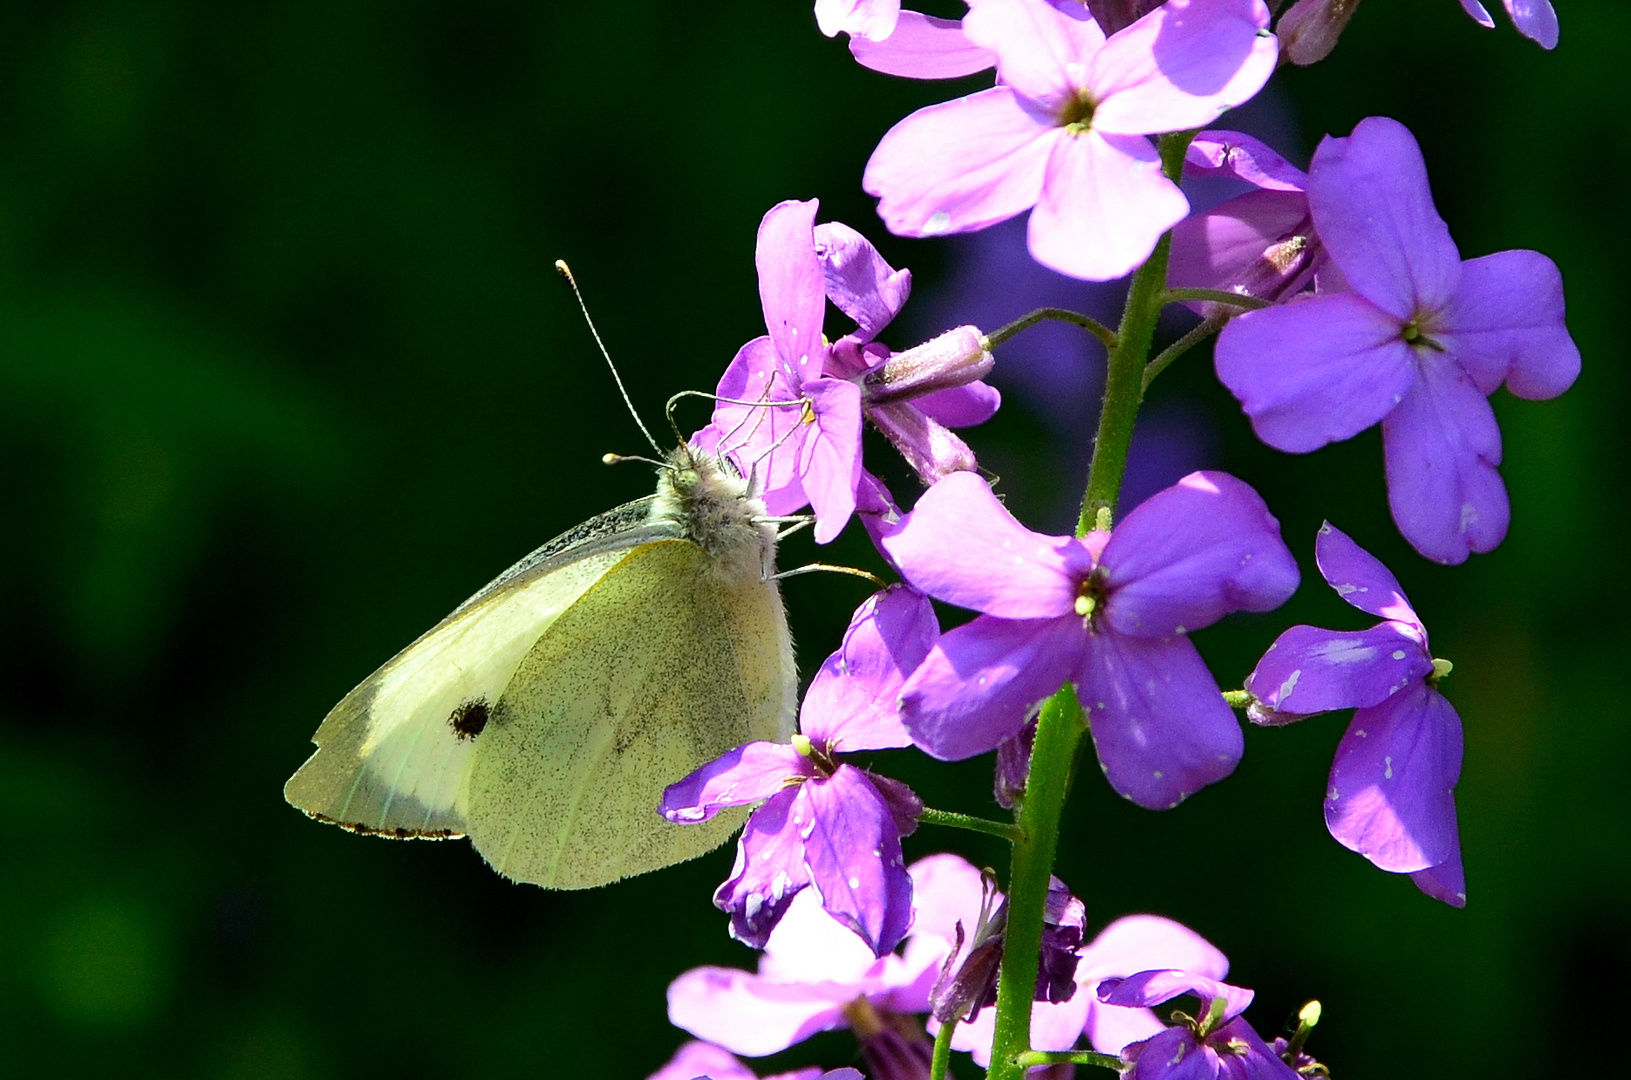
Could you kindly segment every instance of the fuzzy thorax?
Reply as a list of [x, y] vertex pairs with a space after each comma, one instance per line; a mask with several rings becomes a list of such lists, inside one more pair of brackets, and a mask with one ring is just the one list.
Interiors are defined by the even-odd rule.
[[720, 560], [726, 573], [742, 571], [749, 563], [758, 574], [772, 574], [776, 533], [762, 501], [750, 491], [750, 483], [725, 462], [682, 445], [669, 454], [668, 468], [661, 471], [651, 519], [682, 523], [687, 538]]

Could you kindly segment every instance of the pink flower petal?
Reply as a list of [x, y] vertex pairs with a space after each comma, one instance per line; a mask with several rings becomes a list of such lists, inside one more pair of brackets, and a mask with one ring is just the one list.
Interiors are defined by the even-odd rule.
[[[776, 515], [791, 514], [803, 508], [808, 501], [798, 475], [798, 455], [802, 440], [800, 393], [785, 370], [772, 339], [764, 335], [743, 345], [717, 384], [716, 392], [723, 400], [716, 403], [706, 437], [698, 438], [699, 449], [722, 452], [736, 462], [744, 474], [752, 477], [769, 513]], [[761, 402], [765, 404], [743, 404], [739, 402]]]
[[1560, 30], [1555, 10], [1549, 0], [1503, 0], [1505, 8], [1520, 32], [1548, 50], [1555, 48], [1558, 43]]
[[1535, 251], [1509, 250], [1463, 263], [1460, 288], [1442, 315], [1442, 329], [1433, 336], [1459, 359], [1485, 394], [1493, 393], [1503, 380], [1514, 395], [1533, 400], [1551, 399], [1568, 389], [1578, 377], [1581, 357], [1564, 323], [1564, 297], [1560, 272], [1551, 259]]
[[856, 996], [853, 988], [842, 984], [769, 983], [746, 971], [720, 967], [700, 967], [684, 973], [668, 989], [668, 1013], [671, 1024], [740, 1055], [760, 1056], [780, 1051], [818, 1032], [845, 1026], [842, 1007]]
[[910, 582], [922, 592], [950, 603], [1007, 619], [1046, 618], [1073, 612], [1080, 584], [1093, 567], [1091, 557], [1077, 539], [1033, 533], [1018, 522], [994, 496], [985, 481], [974, 473], [956, 472], [939, 481], [922, 496], [904, 524], [882, 543]]
[[868, 598], [854, 613], [839, 650], [828, 657], [812, 681], [801, 706], [800, 730], [806, 735], [826, 742], [840, 752], [908, 746], [912, 742], [900, 720], [898, 698], [900, 687], [931, 650], [940, 632], [930, 599], [905, 585], [894, 585]]
[[1097, 103], [1091, 124], [1097, 131], [1132, 135], [1170, 132], [1208, 125], [1223, 112], [1252, 98], [1273, 74], [1278, 53], [1278, 39], [1265, 31], [1270, 17], [1263, 0], [1171, 0], [1113, 36], [1089, 63], [1087, 82]]
[[826, 294], [833, 304], [859, 324], [858, 340], [869, 341], [899, 313], [910, 294], [911, 276], [909, 269], [896, 270], [887, 263], [871, 242], [851, 227], [838, 222], [828, 222], [814, 227], [814, 239], [817, 256], [824, 273]]
[[1025, 101], [1009, 87], [1000, 86], [919, 110], [891, 127], [872, 154], [863, 176], [863, 190], [880, 199], [878, 211], [888, 228], [899, 236], [931, 236], [980, 229], [1013, 216], [1034, 205], [1040, 195], [1048, 156], [1054, 139], [1061, 136], [1051, 114]]
[[814, 775], [813, 765], [790, 744], [753, 742], [729, 751], [666, 789], [659, 810], [669, 821], [691, 823], [711, 820], [722, 808], [745, 805], [766, 799], [784, 789], [792, 778]]
[[1372, 615], [1408, 624], [1419, 632], [1418, 642], [1424, 647], [1427, 639], [1426, 631], [1392, 572], [1377, 559], [1329, 522], [1325, 522], [1316, 536], [1316, 559], [1323, 577], [1345, 602]]
[[1462, 730], [1458, 714], [1441, 694], [1424, 684], [1372, 708], [1358, 710], [1339, 745], [1330, 773], [1325, 806], [1326, 823], [1332, 836], [1385, 871], [1416, 873], [1449, 860], [1456, 842], [1456, 821], [1453, 792], [1462, 764]]
[[860, 388], [847, 380], [818, 379], [804, 384], [803, 391], [810, 400], [815, 423], [800, 445], [798, 460], [800, 482], [816, 516], [814, 538], [817, 543], [828, 543], [836, 537], [854, 512], [861, 468], [862, 409]]
[[881, 41], [890, 37], [895, 30], [900, 13], [900, 0], [816, 0], [814, 10], [819, 30], [826, 36], [833, 37], [841, 32], [857, 37]]
[[887, 39], [875, 41], [860, 37], [851, 37], [850, 50], [857, 62], [870, 69], [891, 75], [922, 79], [958, 78], [993, 67], [997, 60], [993, 53], [970, 42], [963, 33], [960, 21], [940, 18], [902, 10], [893, 33]]
[[1423, 158], [1414, 137], [1401, 123], [1384, 117], [1370, 117], [1360, 122], [1348, 138], [1326, 138], [1317, 149], [1311, 166], [1308, 191], [1315, 225], [1329, 253], [1355, 291], [1403, 323], [1422, 311], [1438, 311], [1451, 301], [1461, 277], [1461, 260], [1447, 227], [1434, 206]]
[[814, 220], [818, 207], [817, 200], [791, 201], [780, 202], [765, 215], [759, 227], [755, 256], [762, 307], [769, 334], [790, 375], [798, 381], [814, 379], [823, 372], [822, 326], [826, 303], [823, 271], [816, 255], [813, 236]]
[[1392, 317], [1354, 293], [1338, 293], [1299, 299], [1282, 306], [1244, 313], [1226, 324], [1215, 345], [1215, 364], [1219, 378], [1241, 402], [1259, 437], [1276, 449], [1303, 453], [1351, 437], [1393, 412], [1418, 380], [1412, 349], [1401, 339], [1399, 325]]
[[1056, 112], [1084, 86], [1084, 76], [1092, 56], [1104, 45], [1104, 34], [1084, 9], [1074, 4], [1051, 4], [1043, 0], [971, 0], [969, 14], [963, 19], [963, 31], [970, 41], [996, 54], [1000, 80], [1024, 96]]
[[1423, 556], [1445, 564], [1460, 564], [1472, 553], [1492, 551], [1504, 538], [1510, 521], [1510, 508], [1504, 484], [1497, 470], [1502, 457], [1501, 436], [1489, 403], [1460, 366], [1443, 356], [1429, 357], [1421, 363], [1422, 378], [1382, 424], [1390, 508], [1402, 534]]
[[1494, 28], [1495, 20], [1479, 0], [1460, 0], [1461, 4], [1466, 12], [1480, 24], [1486, 28]]
[[1188, 638], [1138, 639], [1115, 633], [1097, 633], [1091, 640], [1077, 686], [1100, 762], [1113, 789], [1147, 809], [1168, 809], [1205, 786], [1232, 773], [1243, 752], [1243, 736], [1232, 711], [1224, 704], [1217, 683]]
[[1226, 130], [1203, 131], [1186, 150], [1185, 175], [1193, 177], [1226, 176], [1244, 181], [1262, 189], [1284, 191], [1306, 191], [1307, 175], [1261, 141], [1243, 133]]
[[1162, 234], [1185, 217], [1190, 207], [1182, 192], [1161, 174], [1159, 156], [1154, 146], [1141, 136], [1104, 135], [1090, 129], [1073, 136], [1063, 134], [1055, 141], [1041, 195], [1028, 223], [1028, 246], [1035, 260], [1052, 269], [1087, 280], [1110, 280], [1127, 274], [1147, 259]]

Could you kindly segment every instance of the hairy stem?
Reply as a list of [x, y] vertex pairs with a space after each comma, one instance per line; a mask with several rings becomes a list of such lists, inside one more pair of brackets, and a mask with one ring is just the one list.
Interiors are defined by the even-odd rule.
[[1024, 1070], [1017, 1058], [1028, 1049], [1033, 998], [1038, 970], [1046, 900], [1057, 847], [1060, 814], [1067, 797], [1086, 724], [1073, 687], [1068, 684], [1042, 706], [1032, 752], [1031, 766], [1018, 816], [1025, 837], [1014, 844], [1008, 886], [1008, 918], [998, 983], [997, 1012], [988, 1080], [1023, 1080]]
[[993, 348], [1005, 342], [1024, 330], [1048, 320], [1065, 322], [1079, 326], [1095, 336], [1109, 349], [1113, 349], [1117, 341], [1116, 333], [1085, 314], [1062, 308], [1039, 308], [986, 335], [986, 340], [989, 347]]
[[943, 811], [925, 807], [919, 817], [920, 823], [962, 829], [994, 836], [1013, 842], [1017, 842], [1024, 838], [1023, 830], [1017, 825], [976, 817], [955, 812]]
[[931, 1065], [930, 1080], [944, 1080], [948, 1074], [952, 1037], [959, 1022], [955, 1018], [942, 1024], [935, 1038]]
[[1232, 306], [1245, 310], [1255, 310], [1273, 306], [1272, 302], [1248, 295], [1229, 291], [1200, 288], [1176, 288], [1165, 291], [1164, 302], [1191, 301], [1213, 302]]
[[1072, 1064], [1097, 1066], [1120, 1071], [1124, 1064], [1119, 1057], [1088, 1051], [1028, 1051], [1020, 1056], [1020, 1063], [1026, 1068], [1059, 1064]]
[[1212, 317], [1206, 319], [1160, 353], [1145, 366], [1141, 382], [1141, 392], [1146, 391], [1156, 377], [1170, 364], [1195, 346], [1220, 330], [1227, 320], [1219, 317]]

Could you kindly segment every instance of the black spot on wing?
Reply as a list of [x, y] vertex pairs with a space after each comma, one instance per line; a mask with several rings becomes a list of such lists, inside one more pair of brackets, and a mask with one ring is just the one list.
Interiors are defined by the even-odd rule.
[[474, 740], [487, 725], [490, 715], [489, 707], [485, 697], [472, 700], [463, 702], [455, 708], [449, 717], [449, 723], [459, 740]]

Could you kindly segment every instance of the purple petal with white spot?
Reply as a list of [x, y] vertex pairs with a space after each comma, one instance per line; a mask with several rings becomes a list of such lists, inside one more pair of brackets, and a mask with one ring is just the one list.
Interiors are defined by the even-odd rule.
[[901, 850], [899, 832], [889, 804], [877, 793], [864, 771], [841, 764], [830, 778], [805, 783], [792, 811], [804, 836], [805, 856], [813, 884], [827, 912], [858, 935], [879, 957], [889, 953], [902, 940], [910, 924], [912, 887]]
[[1357, 711], [1337, 750], [1329, 778], [1325, 810], [1327, 826], [1334, 839], [1390, 872], [1416, 872], [1449, 860], [1456, 843], [1456, 821], [1453, 792], [1462, 764], [1462, 732], [1459, 717], [1446, 699], [1433, 688], [1422, 683], [1376, 706]]
[[971, 472], [956, 472], [944, 478], [922, 495], [903, 526], [883, 543], [908, 580], [922, 592], [950, 603], [1007, 619], [1037, 619], [1073, 612], [1080, 585], [1092, 568], [1092, 557], [1078, 540], [1035, 533], [1025, 528], [1000, 504], [984, 480]]
[[1364, 631], [1342, 632], [1299, 625], [1282, 632], [1247, 679], [1244, 687], [1268, 707], [1293, 719], [1339, 709], [1374, 706], [1426, 678], [1434, 668], [1419, 639], [1391, 621]]
[[666, 789], [659, 810], [668, 820], [679, 823], [692, 823], [710, 820], [722, 809], [762, 801], [782, 791], [793, 778], [813, 776], [815, 771], [809, 760], [787, 743], [753, 742], [727, 752]]
[[1035, 204], [1041, 193], [1045, 168], [1055, 139], [1063, 137], [1054, 126], [1052, 114], [1017, 95], [1011, 87], [1000, 86], [927, 107], [901, 120], [886, 133], [869, 159], [863, 177], [863, 190], [880, 199], [878, 212], [891, 232], [906, 236], [930, 236], [980, 229], [1017, 215]]
[[1503, 4], [1519, 31], [1548, 50], [1555, 48], [1558, 43], [1560, 30], [1555, 10], [1549, 0], [1503, 0]]
[[1110, 280], [1127, 274], [1147, 259], [1161, 235], [1186, 217], [1190, 205], [1178, 187], [1161, 174], [1158, 150], [1145, 137], [1087, 130], [1073, 137], [1064, 136], [1054, 140], [1040, 197], [1028, 223], [1028, 247], [1035, 260], [1051, 269], [1087, 280]]
[[1206, 130], [1190, 143], [1185, 160], [1185, 177], [1230, 177], [1242, 180], [1262, 189], [1301, 192], [1306, 190], [1307, 174], [1287, 161], [1273, 149], [1251, 136], [1239, 132], [1224, 130]]
[[901, 685], [929, 653], [939, 636], [939, 628], [930, 599], [910, 587], [896, 584], [870, 597], [855, 611], [839, 650], [828, 657], [808, 688], [800, 711], [800, 731], [842, 752], [908, 746], [912, 742], [900, 720], [898, 698]]
[[800, 482], [816, 516], [815, 542], [825, 544], [835, 538], [854, 512], [861, 469], [862, 404], [860, 388], [850, 381], [824, 378], [803, 383], [802, 391], [810, 400], [815, 423], [800, 445], [798, 460]]
[[1105, 133], [1154, 134], [1204, 126], [1225, 111], [1252, 98], [1273, 73], [1278, 53], [1278, 39], [1265, 32], [1270, 14], [1262, 0], [1171, 0], [1113, 36], [1089, 59], [1086, 82], [1097, 102], [1091, 125]]
[[843, 1007], [856, 995], [853, 987], [842, 984], [767, 983], [757, 975], [744, 970], [720, 967], [699, 967], [682, 974], [668, 988], [668, 1013], [670, 1022], [685, 1031], [739, 1054], [758, 1056], [778, 1052], [818, 1032], [844, 1026]]
[[1194, 994], [1207, 1002], [1220, 999], [1226, 1003], [1223, 1015], [1227, 1019], [1239, 1015], [1252, 1002], [1254, 991], [1225, 983], [1197, 974], [1175, 969], [1145, 970], [1123, 978], [1106, 979], [1100, 984], [1098, 995], [1100, 1002], [1125, 1007], [1154, 1007], [1186, 993]]
[[1325, 579], [1345, 602], [1372, 615], [1413, 625], [1420, 630], [1422, 647], [1426, 644], [1426, 631], [1393, 574], [1377, 559], [1329, 522], [1325, 522], [1316, 536], [1316, 561]]
[[[805, 431], [801, 427], [802, 407], [793, 404], [775, 405], [771, 402], [796, 402], [801, 395], [783, 366], [773, 341], [765, 335], [743, 345], [718, 383], [716, 393], [727, 400], [716, 403], [708, 430], [712, 437], [700, 439], [699, 449], [725, 452], [737, 462], [745, 475], [753, 475], [768, 512], [774, 515], [792, 514], [808, 503], [798, 472], [798, 454]], [[767, 404], [736, 404], [743, 401]]]
[[1215, 344], [1215, 364], [1218, 377], [1241, 402], [1259, 437], [1273, 447], [1290, 452], [1306, 452], [1354, 436], [1384, 418], [1404, 399], [1418, 379], [1411, 348], [1402, 340], [1398, 321], [1357, 294], [1337, 293], [1300, 298], [1281, 306], [1243, 313], [1226, 324]]
[[[732, 875], [716, 889], [713, 904], [730, 915], [730, 936], [753, 947], [762, 948], [796, 894], [809, 883], [809, 873], [804, 860], [804, 841], [792, 812], [799, 790], [790, 787], [777, 793], [752, 813], [739, 839]], [[694, 1032], [705, 1038], [711, 1037], [702, 1032]]]
[[825, 36], [833, 37], [842, 32], [856, 37], [880, 40], [888, 39], [896, 29], [900, 12], [900, 0], [816, 0], [814, 12], [820, 30]]
[[1243, 753], [1243, 736], [1231, 709], [1224, 704], [1216, 682], [1188, 637], [1163, 639], [1142, 639], [1104, 631], [1092, 637], [1082, 664], [1078, 693], [1086, 712], [1099, 760], [1113, 789], [1147, 809], [1168, 809], [1205, 786], [1231, 774]]
[[789, 200], [778, 204], [767, 213], [760, 224], [755, 255], [763, 313], [768, 331], [787, 370], [798, 381], [810, 380], [822, 375], [824, 350], [822, 328], [826, 302], [823, 271], [814, 249], [813, 232], [818, 200], [799, 201]]
[[1561, 275], [1554, 262], [1538, 252], [1513, 249], [1463, 263], [1462, 284], [1442, 316], [1442, 328], [1434, 336], [1466, 368], [1484, 394], [1491, 394], [1504, 380], [1514, 395], [1534, 400], [1552, 398], [1568, 389], [1578, 376], [1582, 360], [1564, 322], [1564, 298]]
[[993, 53], [970, 42], [963, 33], [960, 21], [940, 18], [903, 10], [892, 34], [886, 40], [874, 41], [858, 37], [850, 39], [850, 50], [857, 62], [870, 69], [891, 75], [922, 79], [957, 78], [993, 67], [997, 60]]
[[1496, 468], [1502, 457], [1501, 437], [1491, 406], [1461, 366], [1439, 354], [1425, 356], [1420, 363], [1421, 378], [1399, 406], [1382, 423], [1389, 502], [1395, 522], [1406, 539], [1423, 556], [1445, 564], [1460, 564], [1470, 553], [1491, 551], [1504, 539], [1511, 515], [1505, 486]]
[[945, 760], [959, 760], [989, 751], [1021, 730], [1039, 702], [1053, 695], [1074, 672], [1087, 636], [1080, 619], [1073, 615], [1055, 619], [1013, 620], [982, 616], [943, 635], [933, 650], [901, 688], [902, 718], [915, 744], [930, 755]]
[[1465, 879], [1458, 835], [1454, 835], [1452, 854], [1445, 861], [1436, 866], [1410, 875], [1413, 882], [1423, 893], [1459, 909], [1466, 907], [1467, 899]]
[[996, 54], [1000, 82], [1053, 110], [1074, 96], [1079, 87], [1082, 68], [1103, 45], [1106, 37], [1085, 9], [1073, 4], [1051, 4], [1043, 0], [972, 0], [962, 25], [966, 38]]
[[849, 226], [835, 221], [815, 226], [814, 232], [815, 251], [824, 273], [826, 294], [833, 304], [855, 321], [859, 328], [859, 341], [870, 341], [900, 312], [910, 294], [911, 278], [909, 269], [895, 270], [882, 257], [870, 241]]
[[1330, 254], [1356, 292], [1403, 323], [1421, 310], [1441, 310], [1453, 297], [1461, 276], [1460, 255], [1433, 203], [1424, 162], [1416, 140], [1402, 124], [1384, 117], [1362, 119], [1348, 138], [1327, 137], [1317, 149], [1311, 164], [1308, 191], [1315, 224]]
[[1279, 606], [1295, 592], [1299, 578], [1297, 563], [1280, 537], [1279, 525], [1259, 495], [1242, 481], [1221, 472], [1195, 472], [1140, 504], [1114, 529], [1099, 561], [1108, 593], [1103, 614], [1106, 625], [1120, 633], [1141, 637], [1163, 637], [1207, 626], [1233, 611], [1267, 611]]

